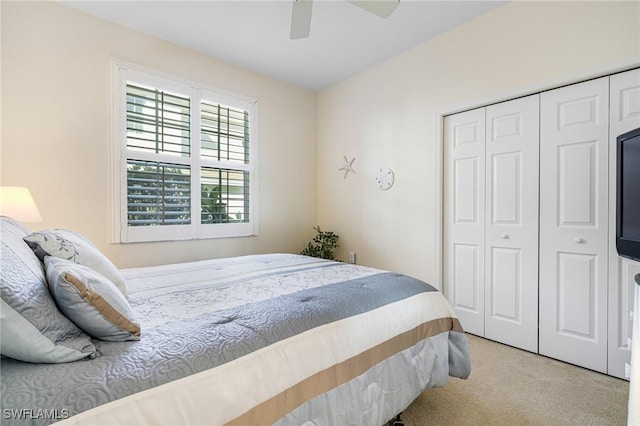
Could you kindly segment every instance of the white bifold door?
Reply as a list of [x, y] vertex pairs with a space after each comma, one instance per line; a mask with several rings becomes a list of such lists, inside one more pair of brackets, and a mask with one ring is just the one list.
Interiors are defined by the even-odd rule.
[[486, 118], [487, 131], [486, 158], [485, 279], [485, 337], [531, 351], [537, 351], [538, 298], [538, 231], [539, 135], [539, 95], [527, 97], [487, 107]]
[[593, 80], [542, 93], [541, 107], [540, 162], [540, 260], [539, 293], [540, 313], [539, 350], [541, 354], [603, 372], [607, 372], [607, 340], [608, 222], [608, 185], [609, 119], [608, 77]]
[[629, 370], [635, 273], [640, 273], [640, 263], [619, 257], [615, 248], [616, 218], [616, 137], [640, 126], [640, 68], [623, 72], [448, 116], [444, 119], [444, 292], [468, 332], [618, 377], [628, 378]]
[[444, 255], [445, 293], [456, 312], [465, 330], [473, 334], [484, 336], [484, 241], [485, 191], [484, 184], [485, 162], [485, 108], [445, 117], [444, 171], [446, 184], [444, 207], [445, 228], [444, 243], [445, 251]]
[[537, 351], [538, 297], [538, 226], [539, 94], [522, 98], [446, 117], [445, 122], [445, 267], [445, 293], [452, 304], [466, 331], [530, 351]]

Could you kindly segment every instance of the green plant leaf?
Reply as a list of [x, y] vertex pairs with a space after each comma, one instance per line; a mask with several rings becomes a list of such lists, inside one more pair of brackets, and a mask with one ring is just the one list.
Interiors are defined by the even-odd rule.
[[338, 241], [339, 237], [338, 235], [331, 231], [322, 231], [319, 225], [312, 228], [317, 232], [311, 243], [310, 241], [307, 246], [300, 254], [310, 256], [322, 258], [331, 260], [335, 260], [334, 252], [335, 248], [339, 247]]

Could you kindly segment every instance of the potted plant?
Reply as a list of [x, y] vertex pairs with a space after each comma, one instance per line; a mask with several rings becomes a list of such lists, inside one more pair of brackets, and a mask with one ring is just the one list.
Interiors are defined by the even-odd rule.
[[315, 257], [332, 260], [336, 260], [334, 256], [334, 249], [339, 247], [338, 240], [339, 236], [330, 231], [322, 231], [319, 225], [313, 228], [316, 231], [316, 235], [311, 242], [309, 242], [307, 246], [300, 254]]

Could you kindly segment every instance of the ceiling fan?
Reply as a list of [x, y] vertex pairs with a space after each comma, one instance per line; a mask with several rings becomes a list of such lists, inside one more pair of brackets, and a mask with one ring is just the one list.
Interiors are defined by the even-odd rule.
[[[297, 39], [308, 38], [310, 31], [311, 19], [313, 0], [293, 0], [290, 39]], [[383, 18], [388, 18], [393, 12], [399, 4], [401, 0], [345, 0], [350, 3]]]

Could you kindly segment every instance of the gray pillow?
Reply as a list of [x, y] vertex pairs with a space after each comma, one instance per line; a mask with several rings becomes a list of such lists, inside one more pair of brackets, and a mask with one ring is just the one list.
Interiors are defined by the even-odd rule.
[[89, 337], [76, 326], [58, 310], [48, 288], [42, 264], [22, 239], [27, 234], [21, 225], [12, 219], [0, 216], [0, 291], [1, 295], [0, 306], [0, 351], [2, 355], [23, 361], [37, 363], [57, 363], [75, 361], [83, 358], [96, 356], [96, 349]]
[[88, 240], [82, 236], [72, 231], [56, 229], [35, 232], [25, 237], [24, 239], [40, 260], [44, 263], [44, 256], [54, 256], [86, 266], [98, 272], [113, 282], [126, 298], [127, 292], [126, 282], [123, 276], [113, 263], [105, 256]]
[[85, 266], [59, 258], [49, 256], [45, 258], [45, 270], [51, 292], [60, 310], [79, 327], [89, 334], [98, 339], [112, 341], [139, 340], [140, 332], [140, 327], [133, 319], [133, 313], [125, 297], [113, 283], [99, 273]]

